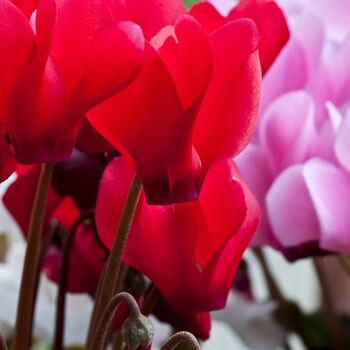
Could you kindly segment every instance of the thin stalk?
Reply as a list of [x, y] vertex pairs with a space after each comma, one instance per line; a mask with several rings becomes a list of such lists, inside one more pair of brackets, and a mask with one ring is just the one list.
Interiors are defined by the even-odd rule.
[[26, 254], [25, 257], [18, 303], [17, 315], [14, 338], [13, 350], [29, 350], [31, 345], [32, 319], [34, 311], [36, 278], [38, 269], [40, 264], [40, 241], [43, 224], [45, 206], [46, 204], [47, 195], [53, 172], [54, 164], [50, 163], [42, 165], [41, 171], [35, 195], [28, 233]]
[[8, 350], [8, 348], [5, 340], [1, 332], [0, 333], [0, 350]]
[[87, 343], [89, 344], [96, 328], [100, 321], [103, 313], [112, 298], [117, 286], [122, 259], [124, 252], [128, 236], [140, 196], [142, 187], [141, 183], [137, 175], [135, 175], [128, 194], [122, 215], [118, 227], [115, 237], [112, 249], [108, 258], [104, 272], [102, 276], [103, 279], [98, 292], [98, 297], [95, 302], [92, 318], [89, 331]]
[[130, 312], [130, 318], [138, 318], [141, 314], [138, 305], [134, 298], [128, 293], [122, 292], [114, 296], [108, 304], [102, 315], [102, 316], [92, 338], [91, 342], [87, 346], [87, 350], [101, 350], [105, 346], [106, 338], [109, 332], [110, 326], [114, 316], [119, 306], [123, 302], [127, 302]]
[[142, 314], [146, 316], [150, 315], [150, 314], [153, 310], [159, 298], [160, 294], [159, 290], [152, 284], [146, 296], [142, 309]]
[[339, 254], [340, 255], [337, 255], [338, 260], [340, 264], [341, 264], [348, 276], [349, 278], [350, 276], [350, 260], [347, 256]]
[[313, 261], [314, 265], [321, 288], [322, 293], [324, 310], [326, 315], [327, 322], [329, 327], [329, 333], [332, 343], [332, 349], [337, 350], [343, 350], [345, 349], [344, 345], [344, 341], [334, 306], [332, 300], [327, 279], [326, 273], [322, 265], [322, 261], [318, 258], [314, 258]]
[[167, 340], [163, 345], [160, 350], [171, 350], [176, 346], [180, 344], [185, 342], [190, 346], [191, 350], [200, 350], [200, 346], [195, 336], [188, 332], [183, 331], [181, 332], [176, 333]]
[[120, 330], [119, 330], [115, 332], [113, 342], [113, 348], [111, 349], [116, 350], [122, 350], [123, 346], [123, 344]]
[[64, 331], [65, 315], [66, 293], [68, 277], [69, 263], [69, 259], [75, 236], [75, 232], [77, 231], [79, 225], [89, 216], [83, 215], [76, 220], [71, 229], [64, 242], [62, 254], [61, 259], [60, 278], [58, 288], [58, 292], [56, 308], [55, 331], [53, 343], [53, 350], [62, 350], [64, 342]]

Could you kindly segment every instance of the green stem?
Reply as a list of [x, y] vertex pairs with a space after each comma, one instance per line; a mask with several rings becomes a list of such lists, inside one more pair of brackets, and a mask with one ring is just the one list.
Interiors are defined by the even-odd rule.
[[114, 296], [108, 304], [104, 311], [92, 338], [91, 342], [87, 346], [87, 350], [100, 350], [104, 348], [106, 342], [106, 338], [109, 332], [110, 326], [114, 316], [120, 304], [124, 302], [128, 304], [130, 312], [130, 318], [136, 318], [140, 315], [140, 311], [137, 303], [133, 297], [129, 293], [123, 292]]
[[183, 331], [181, 332], [176, 333], [167, 340], [162, 346], [160, 350], [171, 350], [176, 346], [180, 344], [185, 342], [190, 346], [191, 350], [200, 350], [200, 346], [197, 340], [192, 334], [188, 332]]
[[95, 302], [93, 313], [88, 336], [87, 343], [90, 343], [95, 330], [101, 319], [103, 313], [113, 296], [117, 286], [122, 259], [128, 236], [140, 196], [142, 187], [141, 183], [137, 175], [135, 175], [128, 194], [122, 215], [118, 227], [115, 237], [112, 249], [107, 261], [98, 293], [98, 296]]
[[329, 332], [330, 338], [332, 342], [332, 349], [337, 350], [341, 350], [345, 349], [344, 344], [342, 333], [334, 307], [331, 296], [327, 279], [326, 273], [322, 264], [321, 258], [314, 258], [313, 261], [314, 265], [319, 281], [321, 288], [323, 300], [323, 303], [327, 321], [329, 328]]
[[341, 264], [348, 276], [349, 278], [350, 276], [350, 260], [347, 256], [343, 255], [337, 255], [338, 260], [340, 264]]
[[30, 221], [27, 242], [27, 246], [22, 276], [19, 298], [14, 338], [13, 350], [29, 350], [31, 345], [32, 321], [32, 316], [34, 312], [35, 294], [35, 285], [37, 273], [40, 263], [40, 241], [43, 224], [44, 213], [48, 191], [52, 176], [54, 164], [42, 164], [40, 176], [37, 187]]

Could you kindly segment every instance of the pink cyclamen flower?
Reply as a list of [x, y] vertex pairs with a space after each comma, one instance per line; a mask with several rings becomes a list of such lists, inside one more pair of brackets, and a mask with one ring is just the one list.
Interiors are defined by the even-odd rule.
[[[288, 4], [287, 15], [291, 31], [291, 39], [264, 78], [261, 113], [257, 129], [252, 142], [238, 160], [238, 165], [243, 175], [257, 197], [263, 209], [263, 220], [258, 233], [254, 239], [253, 244], [269, 244], [280, 249], [293, 248], [300, 252], [301, 248], [312, 245], [315, 249], [335, 252], [350, 253], [350, 213], [350, 67], [348, 60], [350, 53], [350, 26], [342, 21], [343, 13], [349, 10], [350, 4], [338, 0], [338, 7], [334, 5], [331, 10], [324, 0], [316, 11], [307, 0], [303, 5], [295, 0]], [[340, 24], [335, 20], [338, 12]], [[329, 10], [333, 20], [328, 19]], [[307, 255], [311, 251], [302, 251]]]

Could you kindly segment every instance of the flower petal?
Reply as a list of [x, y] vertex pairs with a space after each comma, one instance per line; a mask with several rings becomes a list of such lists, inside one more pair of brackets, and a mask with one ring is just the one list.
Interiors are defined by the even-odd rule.
[[270, 223], [274, 234], [278, 241], [285, 247], [291, 247], [318, 239], [320, 234], [320, 230], [317, 216], [303, 174], [303, 165], [295, 165], [288, 168], [283, 172], [279, 176], [272, 185], [266, 197], [266, 205]]
[[187, 15], [181, 17], [176, 23], [174, 28], [176, 39], [170, 36], [166, 39], [163, 45], [159, 48], [158, 53], [165, 63], [174, 81], [184, 109], [188, 108], [202, 97], [209, 81], [212, 69], [212, 58], [213, 54], [207, 34], [196, 20]]
[[308, 94], [303, 91], [297, 91], [283, 95], [274, 102], [268, 109], [262, 117], [259, 133], [261, 143], [272, 157], [275, 170], [279, 170], [291, 164], [303, 162], [309, 157], [318, 153], [321, 147], [319, 142], [315, 124], [315, 112], [313, 100]]
[[111, 96], [119, 90], [123, 88], [133, 80], [141, 69], [144, 47], [145, 44], [141, 28], [137, 25], [128, 21], [119, 21], [105, 27], [99, 31], [92, 42], [89, 60], [83, 80], [80, 86], [83, 100], [93, 104], [106, 98]]
[[213, 5], [208, 2], [201, 2], [191, 7], [190, 14], [198, 20], [205, 29], [209, 32], [211, 32], [226, 24], [227, 20], [221, 15]]
[[88, 114], [88, 119], [93, 126], [133, 164], [141, 178], [150, 202], [169, 201], [171, 192], [168, 174], [168, 166], [170, 151], [182, 153], [183, 149], [179, 150], [171, 142], [182, 145], [186, 142], [181, 140], [183, 136], [177, 132], [185, 133], [191, 129], [191, 122], [183, 111], [174, 83], [163, 61], [151, 46], [147, 44], [145, 52], [145, 59], [143, 69], [136, 79], [129, 87], [97, 107]]
[[1, 49], [0, 62], [0, 115], [3, 115], [8, 107], [10, 93], [20, 75], [31, 58], [35, 48], [35, 39], [34, 34], [30, 26], [28, 21], [20, 10], [15, 7], [9, 0], [3, 0], [0, 4], [0, 45]]
[[346, 174], [332, 164], [320, 159], [313, 159], [306, 163], [304, 172], [304, 176], [315, 208], [316, 209], [321, 230], [320, 243], [321, 248], [337, 252], [350, 253], [350, 237], [349, 235], [350, 221], [349, 211], [350, 207], [349, 203], [350, 193], [350, 181]]
[[259, 52], [263, 75], [273, 62], [289, 38], [289, 30], [283, 13], [276, 3], [270, 0], [262, 0], [258, 1], [254, 0], [242, 0], [233, 9], [228, 16], [228, 20], [235, 20], [241, 18], [251, 18], [256, 24], [260, 35]]
[[338, 160], [342, 165], [346, 169], [350, 172], [350, 120], [350, 110], [345, 117], [340, 125], [336, 135], [334, 146], [334, 151], [336, 155]]
[[253, 132], [257, 115], [259, 102], [261, 78], [260, 65], [257, 52], [258, 34], [254, 22], [245, 18], [226, 25], [209, 35], [213, 45], [214, 63], [212, 76], [197, 118], [194, 133], [194, 145], [205, 169], [217, 159], [233, 156], [240, 152], [247, 144]]
[[179, 17], [185, 13], [185, 8], [182, 0], [141, 0], [143, 1], [135, 0], [126, 0], [127, 10], [127, 16], [128, 18], [141, 26], [145, 35], [146, 39], [152, 38], [159, 30], [165, 26], [174, 24]]

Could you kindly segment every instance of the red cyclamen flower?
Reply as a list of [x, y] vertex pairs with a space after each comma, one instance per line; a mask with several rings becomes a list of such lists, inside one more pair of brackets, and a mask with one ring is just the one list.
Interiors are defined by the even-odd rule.
[[96, 1], [88, 0], [40, 0], [36, 11], [29, 22], [22, 12], [8, 0], [0, 0], [0, 45], [2, 49], [0, 60], [0, 117], [3, 121], [17, 159], [23, 163], [45, 162], [61, 160], [69, 157], [75, 142], [81, 120], [89, 109], [126, 86], [137, 75], [143, 59], [144, 40], [140, 26], [126, 20], [126, 10], [124, 1], [100, 0]]
[[[146, 44], [144, 65], [140, 74], [129, 87], [89, 112], [88, 118], [94, 127], [131, 162], [142, 180], [149, 203], [164, 204], [197, 199], [205, 174], [215, 161], [236, 155], [246, 146], [254, 129], [260, 95], [261, 75], [258, 48], [263, 52], [274, 52], [273, 56], [269, 57], [264, 64], [264, 70], [281, 48], [281, 40], [270, 40], [267, 26], [271, 27], [270, 20], [274, 22], [274, 30], [281, 30], [284, 42], [288, 37], [288, 31], [282, 13], [269, 6], [259, 15], [254, 6], [250, 6], [239, 12], [232, 21], [225, 21], [213, 31], [209, 32], [195, 18], [188, 15], [181, 15], [173, 26], [169, 25], [164, 27]], [[146, 25], [146, 31], [152, 33], [147, 16], [154, 4], [162, 1], [149, 0], [144, 2], [142, 7], [143, 13], [139, 12], [135, 18], [142, 25]], [[249, 18], [236, 19], [243, 16], [254, 18], [258, 24], [259, 32], [254, 22]]]

